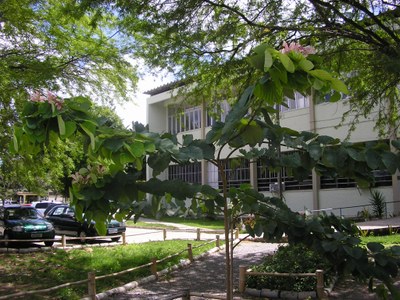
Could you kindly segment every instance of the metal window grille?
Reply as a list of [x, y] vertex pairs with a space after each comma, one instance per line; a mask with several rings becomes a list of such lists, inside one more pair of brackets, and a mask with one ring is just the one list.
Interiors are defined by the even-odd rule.
[[201, 168], [201, 164], [200, 162], [196, 162], [194, 163], [183, 165], [170, 165], [168, 169], [168, 179], [171, 180], [175, 179], [179, 179], [185, 182], [192, 183], [197, 183], [201, 184], [201, 179], [202, 175]]
[[[260, 158], [257, 162], [257, 182], [259, 191], [272, 191], [278, 184], [279, 170], [274, 170], [267, 165], [266, 159]], [[294, 178], [291, 174], [290, 170], [284, 166], [280, 168], [282, 184], [285, 190], [308, 190], [312, 189], [312, 175], [310, 170], [307, 180], [300, 181]], [[282, 155], [289, 155], [295, 152], [288, 152], [286, 153], [282, 153]]]
[[[227, 181], [228, 189], [232, 187], [238, 187], [244, 183], [250, 183], [250, 165], [249, 160], [242, 158], [233, 158], [223, 161], [225, 174]], [[223, 182], [220, 174], [218, 174], [218, 185], [221, 190], [223, 186]]]

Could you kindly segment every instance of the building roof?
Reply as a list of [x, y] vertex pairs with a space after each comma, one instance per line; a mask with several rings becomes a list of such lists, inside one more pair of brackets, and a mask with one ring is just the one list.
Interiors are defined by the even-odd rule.
[[150, 90], [144, 92], [144, 94], [147, 94], [151, 96], [159, 94], [182, 86], [186, 84], [188, 82], [185, 80], [177, 80], [179, 81], [174, 81], [160, 86]]

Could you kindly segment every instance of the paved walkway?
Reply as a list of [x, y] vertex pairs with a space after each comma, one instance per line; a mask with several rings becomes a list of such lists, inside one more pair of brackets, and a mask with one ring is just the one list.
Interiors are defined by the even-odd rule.
[[[182, 269], [175, 271], [156, 282], [150, 282], [127, 292], [115, 294], [107, 299], [143, 299], [156, 300], [165, 298], [165, 297], [189, 290], [192, 292], [217, 295], [225, 295], [225, 250], [221, 250], [213, 253], [199, 260], [195, 260], [192, 264]], [[237, 291], [239, 278], [239, 265], [245, 265], [250, 266], [262, 262], [265, 255], [271, 254], [278, 248], [278, 244], [243, 241], [234, 249], [234, 260], [233, 264], [234, 276], [234, 286]]]
[[[202, 259], [198, 260], [182, 269], [169, 273], [165, 276], [157, 281], [153, 281], [140, 285], [133, 289], [122, 292], [115, 293], [102, 299], [124, 300], [131, 299], [147, 299], [149, 300], [170, 299], [171, 295], [175, 295], [188, 290], [192, 292], [225, 296], [225, 251], [221, 250], [210, 254]], [[245, 265], [250, 266], [261, 262], [266, 255], [271, 254], [278, 248], [279, 244], [264, 243], [248, 241], [244, 241], [234, 249], [234, 288], [237, 292], [238, 287], [239, 271], [239, 265]], [[351, 280], [346, 280], [338, 284], [330, 294], [329, 299], [346, 299], [350, 300], [374, 299], [378, 299], [375, 294], [369, 293], [366, 285], [357, 283]], [[400, 217], [390, 219], [369, 221], [356, 224], [362, 229], [386, 228], [389, 226], [396, 227], [400, 227]], [[235, 299], [251, 299], [251, 297], [243, 298], [235, 291]], [[190, 299], [206, 299], [201, 297], [193, 297]]]

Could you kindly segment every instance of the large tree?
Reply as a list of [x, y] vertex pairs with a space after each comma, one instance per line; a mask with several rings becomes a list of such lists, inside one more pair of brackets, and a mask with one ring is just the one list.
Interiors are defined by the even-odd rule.
[[40, 162], [39, 166], [33, 167], [26, 158], [22, 161], [8, 152], [8, 147], [12, 139], [12, 125], [19, 121], [18, 116], [24, 103], [29, 99], [29, 95], [39, 91], [45, 94], [49, 91], [56, 92], [60, 95], [92, 95], [97, 102], [101, 101], [111, 103], [117, 100], [129, 100], [128, 96], [135, 87], [137, 82], [136, 68], [125, 59], [126, 47], [124, 39], [112, 25], [114, 18], [111, 14], [103, 14], [101, 18], [97, 19], [94, 11], [87, 9], [82, 12], [71, 12], [67, 1], [39, 0], [35, 1], [29, 0], [2, 0], [0, 6], [0, 156], [3, 171], [0, 175], [3, 181], [4, 189], [18, 188], [22, 185], [27, 188], [52, 186], [54, 188], [60, 185], [55, 178], [64, 173], [63, 168], [68, 168], [66, 176], [69, 176], [71, 166], [68, 162], [69, 150], [62, 156], [59, 149], [52, 154], [49, 148], [48, 158], [34, 158], [30, 162]]
[[[398, 111], [399, 101], [398, 93], [399, 75], [399, 23], [400, 9], [398, 1], [330, 0], [297, 0], [293, 1], [271, 0], [264, 1], [210, 0], [154, 0], [126, 2], [88, 0], [75, 2], [80, 9], [98, 7], [98, 15], [110, 7], [119, 14], [121, 30], [134, 39], [131, 50], [134, 55], [144, 58], [147, 63], [155, 69], [164, 68], [172, 72], [180, 79], [196, 81], [197, 91], [202, 93], [207, 100], [228, 97], [231, 91], [225, 87], [235, 85], [239, 90], [252, 75], [244, 59], [255, 45], [266, 41], [275, 48], [281, 47], [284, 41], [313, 45], [319, 52], [327, 69], [335, 71], [346, 80], [351, 90], [351, 110], [359, 116], [365, 115], [376, 109], [381, 113], [377, 125], [384, 126], [390, 123], [394, 129], [399, 125]], [[216, 96], [216, 91], [224, 93]]]

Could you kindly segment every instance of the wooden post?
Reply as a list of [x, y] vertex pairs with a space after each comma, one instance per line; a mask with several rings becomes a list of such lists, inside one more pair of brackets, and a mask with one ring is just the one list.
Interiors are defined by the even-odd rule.
[[324, 281], [323, 270], [316, 270], [316, 274], [317, 284], [316, 289], [317, 287], [317, 298], [320, 299], [325, 299], [324, 286]]
[[247, 266], [241, 265], [239, 267], [239, 291], [240, 293], [244, 293], [245, 289], [246, 281], [246, 272]]
[[188, 246], [188, 255], [190, 262], [193, 262], [193, 257], [192, 244], [189, 243], [187, 246]]
[[151, 273], [156, 276], [157, 276], [157, 260], [156, 258], [152, 258]]
[[165, 241], [167, 237], [167, 231], [164, 227], [163, 232], [163, 240]]
[[66, 236], [64, 235], [62, 235], [62, 247], [65, 248], [66, 248]]
[[190, 300], [190, 290], [185, 290], [184, 295], [182, 295], [182, 300]]
[[197, 228], [197, 236], [196, 240], [199, 241], [200, 241], [200, 228]]
[[127, 244], [126, 239], [126, 232], [122, 232], [122, 244], [125, 245]]
[[216, 247], [218, 247], [219, 249], [220, 245], [220, 236], [218, 235], [216, 235]]
[[96, 283], [95, 272], [88, 272], [88, 291], [89, 299], [92, 300], [96, 300]]

